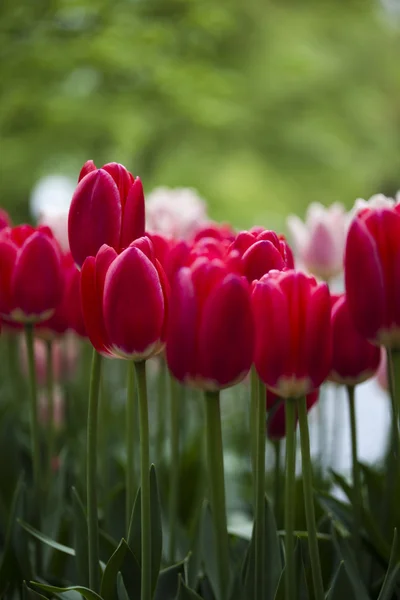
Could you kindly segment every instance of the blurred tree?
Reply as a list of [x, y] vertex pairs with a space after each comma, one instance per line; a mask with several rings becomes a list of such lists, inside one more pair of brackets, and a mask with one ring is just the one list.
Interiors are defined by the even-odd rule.
[[287, 211], [303, 212], [309, 201], [331, 202], [339, 199], [351, 205], [356, 196], [368, 196], [381, 190], [393, 194], [399, 185], [400, 147], [400, 75], [397, 58], [400, 54], [400, 28], [376, 1], [349, 0], [345, 2], [233, 0], [60, 0], [4, 0], [0, 5], [0, 202], [18, 218], [26, 218], [29, 193], [38, 177], [53, 172], [77, 175], [83, 161], [92, 157], [98, 165], [113, 159], [124, 163], [143, 179], [147, 191], [157, 184], [195, 186], [210, 202], [212, 216], [246, 227], [257, 222], [280, 229]]

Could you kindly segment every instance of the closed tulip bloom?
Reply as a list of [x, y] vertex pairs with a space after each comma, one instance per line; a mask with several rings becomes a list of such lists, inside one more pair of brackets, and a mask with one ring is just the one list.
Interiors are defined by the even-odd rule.
[[380, 359], [380, 349], [367, 341], [356, 329], [349, 311], [345, 296], [341, 295], [334, 300], [332, 308], [331, 320], [332, 326], [332, 367], [329, 379], [340, 384], [353, 386], [361, 383], [374, 375], [379, 365]]
[[186, 384], [206, 390], [215, 391], [232, 385], [243, 379], [249, 371], [253, 360], [254, 342], [254, 325], [248, 285], [245, 279], [231, 272], [222, 261], [215, 259], [210, 261], [202, 256], [190, 266], [179, 269], [172, 287], [170, 311], [167, 335], [166, 355], [169, 368], [176, 379]]
[[329, 374], [331, 366], [331, 329], [330, 316], [331, 302], [328, 288], [325, 283], [318, 284], [314, 278], [303, 273], [288, 270], [282, 272], [272, 271], [253, 284], [252, 299], [256, 330], [255, 365], [259, 375], [269, 389], [279, 396], [285, 398], [294, 398], [303, 396], [318, 388]]
[[49, 318], [61, 301], [63, 292], [63, 279], [61, 269], [61, 255], [59, 247], [49, 228], [45, 227], [34, 228], [29, 225], [23, 225], [13, 228], [4, 228], [0, 234], [0, 313], [5, 320], [23, 323], [33, 323], [42, 321]]
[[154, 250], [150, 240], [144, 237], [138, 239], [119, 255], [113, 248], [103, 245], [95, 257], [88, 257], [83, 265], [81, 275], [81, 292], [83, 315], [88, 336], [96, 350], [105, 355], [134, 360], [144, 360], [160, 352], [164, 345], [168, 295], [168, 282], [161, 266], [154, 256]]
[[296, 256], [301, 266], [314, 275], [327, 281], [343, 272], [343, 258], [346, 239], [347, 221], [345, 207], [337, 202], [326, 208], [318, 203], [311, 203], [307, 211], [305, 223], [297, 216], [293, 215], [288, 218], [287, 223], [292, 239]]
[[[285, 438], [286, 434], [285, 404], [283, 400], [267, 389], [266, 395], [267, 417], [267, 435], [270, 440], [277, 441]], [[306, 396], [306, 404], [308, 412], [317, 402], [319, 395], [319, 390], [312, 392]], [[296, 424], [297, 422], [297, 413], [296, 415]]]
[[144, 235], [145, 227], [144, 198], [142, 183], [138, 177], [134, 178], [123, 166], [117, 163], [110, 163], [105, 165], [100, 169], [96, 169], [92, 161], [88, 161], [81, 171], [80, 180], [72, 199], [68, 221], [68, 233], [71, 252], [77, 265], [81, 267], [87, 256], [95, 256], [102, 245], [106, 244], [119, 252], [128, 246], [134, 240]]
[[391, 208], [387, 207], [372, 209], [365, 209], [358, 213], [350, 226], [346, 245], [345, 264], [345, 281], [347, 302], [350, 314], [359, 333], [372, 343], [400, 350], [400, 205]]

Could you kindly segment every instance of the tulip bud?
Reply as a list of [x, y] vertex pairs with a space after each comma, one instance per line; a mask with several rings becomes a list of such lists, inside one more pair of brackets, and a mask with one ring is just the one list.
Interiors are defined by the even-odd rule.
[[318, 284], [314, 278], [292, 270], [282, 272], [272, 271], [253, 284], [252, 299], [256, 330], [255, 365], [259, 375], [269, 389], [279, 396], [285, 398], [293, 398], [303, 396], [318, 388], [328, 375], [331, 367], [331, 335], [330, 312], [330, 294], [326, 284]]

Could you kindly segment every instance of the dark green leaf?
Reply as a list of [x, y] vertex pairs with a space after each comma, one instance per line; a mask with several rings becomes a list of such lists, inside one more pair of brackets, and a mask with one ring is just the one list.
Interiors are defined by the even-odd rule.
[[195, 588], [197, 584], [199, 575], [201, 562], [202, 558], [202, 515], [203, 509], [201, 509], [198, 516], [195, 530], [193, 543], [191, 548], [191, 552], [188, 558], [186, 566], [186, 580], [190, 588]]
[[347, 504], [338, 500], [338, 499], [325, 492], [320, 491], [316, 495], [318, 502], [334, 523], [336, 523], [341, 528], [342, 532], [344, 527], [346, 532], [351, 531], [353, 521], [351, 511], [351, 507]]
[[[297, 600], [309, 600], [309, 596], [302, 552], [301, 542], [297, 539], [295, 550], [296, 574], [296, 578]], [[285, 600], [285, 568], [281, 574], [274, 600]]]
[[179, 582], [179, 586], [178, 593], [176, 597], [176, 600], [201, 600], [201, 597], [194, 591], [187, 587], [182, 578], [183, 577], [180, 577]]
[[266, 536], [265, 545], [265, 554], [268, 567], [266, 570], [266, 590], [267, 598], [273, 600], [276, 592], [283, 567], [281, 551], [281, 546], [278, 535], [274, 514], [267, 496], [265, 496], [265, 532]]
[[44, 534], [40, 532], [31, 526], [27, 523], [19, 519], [18, 521], [19, 525], [34, 537], [39, 540], [43, 543], [58, 551], [62, 552], [71, 556], [75, 556], [75, 550], [72, 548], [59, 543], [53, 540]]
[[21, 477], [18, 482], [14, 493], [10, 511], [4, 543], [4, 548], [0, 563], [0, 598], [4, 594], [7, 586], [10, 585], [10, 581], [18, 581], [19, 572], [18, 565], [12, 542], [17, 512], [21, 496], [23, 492], [24, 488], [23, 478]]
[[88, 561], [88, 540], [86, 511], [75, 487], [72, 487], [71, 493], [72, 497], [73, 527], [74, 525], [74, 544], [76, 560], [75, 561], [80, 585], [87, 586], [89, 582]]
[[391, 600], [395, 587], [400, 581], [400, 563], [398, 559], [398, 546], [397, 531], [395, 528], [389, 564], [387, 572], [379, 595], [378, 600]]
[[180, 576], [184, 577], [185, 567], [185, 560], [184, 560], [160, 572], [155, 595], [155, 600], [174, 600], [176, 597], [178, 589]]
[[117, 577], [117, 590], [118, 600], [130, 600], [128, 593], [125, 586], [121, 572], [118, 572]]
[[27, 586], [26, 582], [24, 580], [23, 585], [23, 600], [47, 600], [47, 598], [38, 592], [33, 590]]
[[134, 504], [132, 511], [131, 519], [129, 529], [129, 533], [128, 544], [136, 559], [140, 567], [141, 565], [141, 488], [139, 488], [137, 492]]
[[333, 542], [341, 559], [343, 560], [345, 569], [348, 576], [357, 600], [370, 600], [366, 589], [362, 581], [362, 579], [347, 540], [334, 528], [333, 531]]
[[125, 540], [123, 538], [117, 548], [110, 558], [106, 566], [102, 577], [100, 593], [104, 600], [114, 600], [117, 580], [117, 575], [121, 568], [126, 554], [129, 548]]
[[202, 517], [202, 555], [206, 573], [210, 584], [216, 597], [219, 597], [219, 584], [217, 570], [217, 561], [215, 551], [215, 544], [212, 517], [210, 507], [207, 501], [205, 501], [203, 506]]
[[51, 593], [59, 593], [71, 591], [75, 591], [80, 593], [86, 600], [102, 600], [101, 596], [100, 596], [91, 590], [85, 587], [80, 586], [60, 587], [43, 584], [36, 582], [29, 582], [33, 585], [44, 591], [47, 591]]
[[354, 594], [353, 586], [352, 587], [348, 576], [345, 569], [343, 561], [339, 565], [339, 566], [335, 574], [330, 588], [327, 595], [326, 600], [357, 600]]

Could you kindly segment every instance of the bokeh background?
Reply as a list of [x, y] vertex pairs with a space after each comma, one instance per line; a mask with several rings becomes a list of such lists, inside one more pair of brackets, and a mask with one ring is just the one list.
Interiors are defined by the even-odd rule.
[[303, 214], [309, 201], [341, 201], [350, 206], [356, 197], [367, 197], [379, 191], [392, 196], [400, 185], [400, 1], [389, 0], [219, 0], [2, 0], [0, 7], [0, 202], [16, 220], [28, 218], [28, 201], [33, 186], [41, 177], [54, 173], [76, 177], [83, 162], [91, 157], [99, 165], [112, 160], [121, 162], [142, 178], [147, 191], [158, 185], [194, 186], [209, 202], [211, 216], [245, 228], [257, 223], [282, 229], [288, 212]]

